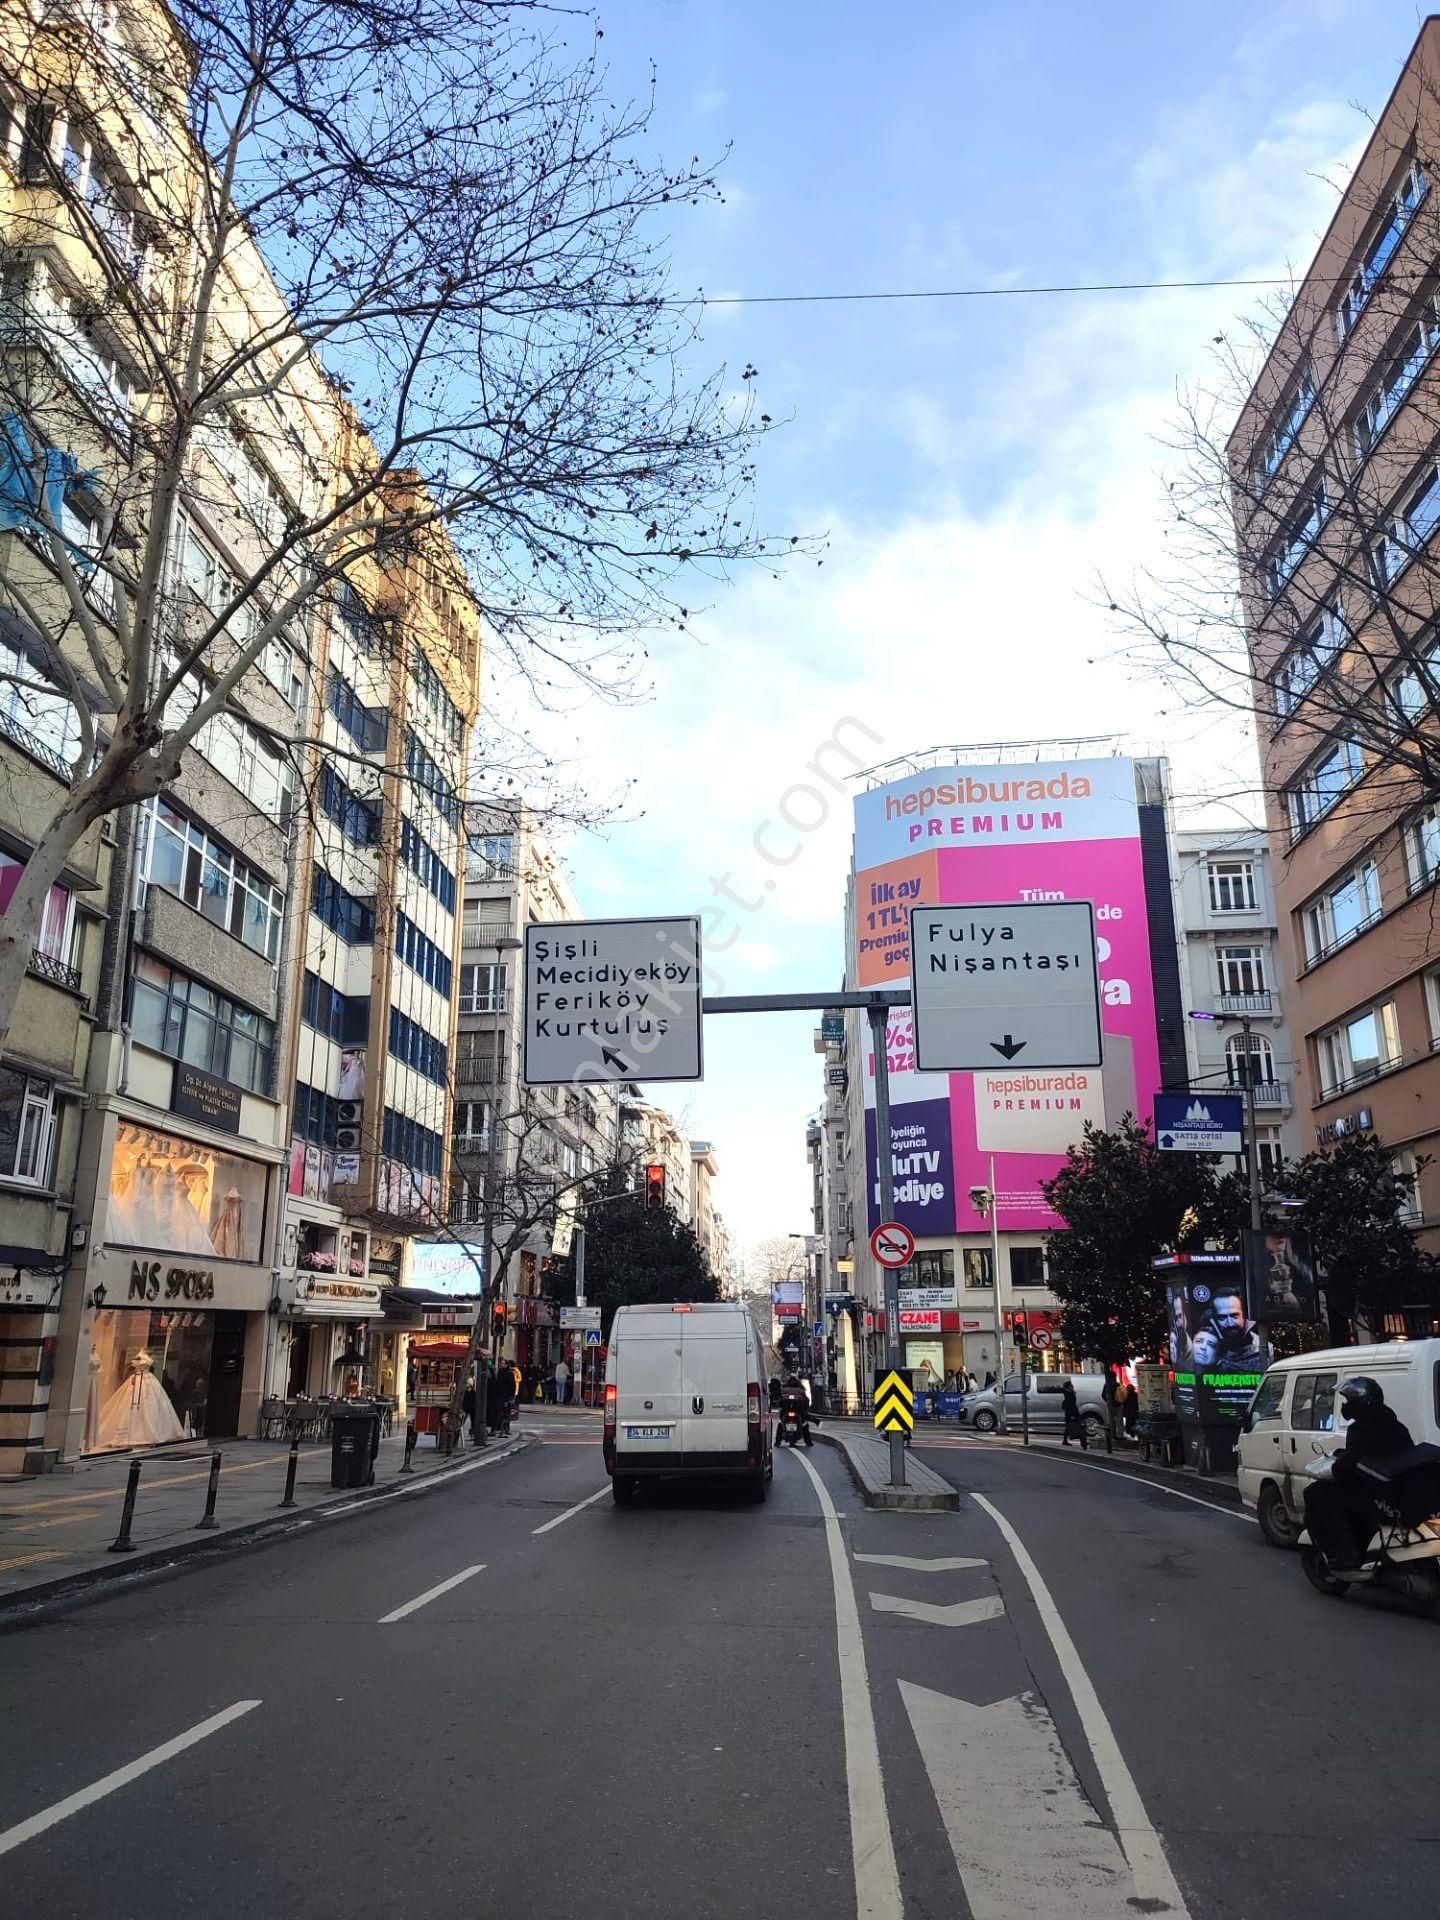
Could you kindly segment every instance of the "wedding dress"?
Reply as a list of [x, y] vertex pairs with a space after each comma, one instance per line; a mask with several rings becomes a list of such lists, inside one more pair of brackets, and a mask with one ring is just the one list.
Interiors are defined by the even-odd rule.
[[116, 1389], [100, 1411], [98, 1451], [160, 1444], [185, 1439], [185, 1430], [161, 1382], [153, 1374], [153, 1357], [144, 1349], [133, 1356], [131, 1376]]

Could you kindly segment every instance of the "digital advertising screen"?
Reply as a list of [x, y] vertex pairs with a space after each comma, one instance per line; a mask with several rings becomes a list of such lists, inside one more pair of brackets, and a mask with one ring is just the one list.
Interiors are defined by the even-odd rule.
[[1205, 1422], [1239, 1423], [1269, 1363], [1270, 1355], [1260, 1339], [1257, 1323], [1251, 1315], [1243, 1265], [1239, 1257], [1216, 1256], [1166, 1268], [1169, 1357], [1174, 1374], [1177, 1403], [1181, 1414]]

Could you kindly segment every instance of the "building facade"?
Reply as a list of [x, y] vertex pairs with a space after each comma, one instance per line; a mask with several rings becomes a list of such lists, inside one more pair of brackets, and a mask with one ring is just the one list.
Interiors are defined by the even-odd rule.
[[1282, 948], [1289, 976], [1299, 1110], [1311, 1149], [1357, 1129], [1377, 1133], [1412, 1186], [1412, 1220], [1430, 1247], [1440, 1243], [1440, 1158], [1440, 1089], [1440, 996], [1435, 911], [1440, 872], [1440, 772], [1436, 759], [1440, 653], [1435, 535], [1440, 525], [1440, 471], [1435, 460], [1440, 298], [1435, 276], [1440, 224], [1440, 21], [1427, 20], [1243, 408], [1227, 450]]
[[1228, 828], [1209, 832], [1179, 830], [1175, 836], [1176, 918], [1181, 940], [1182, 991], [1187, 1011], [1213, 1017], [1187, 1020], [1189, 1086], [1200, 1091], [1243, 1090], [1247, 1040], [1255, 1061], [1255, 1119], [1261, 1171], [1268, 1172], [1308, 1150], [1296, 1107], [1296, 1068], [1287, 1021], [1291, 996], [1279, 931], [1268, 838], [1261, 829]]
[[688, 1191], [689, 1220], [711, 1273], [721, 1279], [725, 1274], [725, 1266], [721, 1263], [717, 1232], [718, 1218], [714, 1202], [713, 1183], [719, 1171], [719, 1164], [712, 1142], [692, 1139], [689, 1143], [690, 1161]]

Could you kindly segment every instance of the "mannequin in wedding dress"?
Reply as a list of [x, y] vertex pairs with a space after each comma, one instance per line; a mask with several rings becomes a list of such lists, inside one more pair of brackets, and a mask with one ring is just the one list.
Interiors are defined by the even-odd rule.
[[130, 1377], [111, 1395], [100, 1412], [98, 1450], [154, 1445], [185, 1439], [185, 1430], [161, 1382], [155, 1377], [153, 1356], [143, 1348], [132, 1357]]

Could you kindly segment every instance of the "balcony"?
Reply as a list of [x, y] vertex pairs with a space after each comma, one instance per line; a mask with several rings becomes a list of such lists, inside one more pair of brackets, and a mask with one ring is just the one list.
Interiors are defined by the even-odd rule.
[[462, 917], [462, 947], [494, 948], [502, 942], [507, 942], [516, 939], [516, 927], [509, 919], [483, 918], [467, 913]]
[[36, 948], [31, 952], [27, 966], [28, 973], [53, 985], [78, 994], [84, 989], [80, 970]]
[[1256, 992], [1242, 993], [1221, 992], [1216, 996], [1215, 1011], [1222, 1016], [1271, 1015], [1277, 1011], [1275, 995], [1269, 989]]
[[508, 1007], [508, 990], [502, 988], [494, 991], [474, 993], [460, 993], [458, 1004], [460, 1013], [473, 1015], [505, 1013]]
[[1260, 1108], [1287, 1108], [1291, 1103], [1289, 1083], [1285, 1078], [1257, 1083], [1253, 1090], [1255, 1107]]

